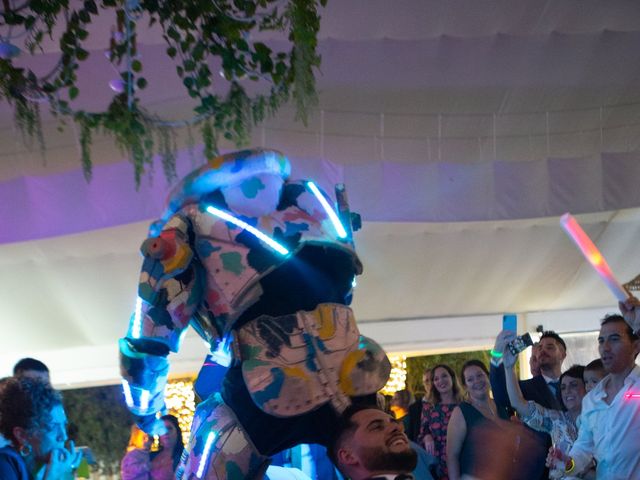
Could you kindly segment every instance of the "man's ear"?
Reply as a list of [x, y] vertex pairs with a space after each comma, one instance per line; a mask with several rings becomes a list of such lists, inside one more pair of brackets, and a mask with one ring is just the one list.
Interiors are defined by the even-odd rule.
[[358, 458], [348, 449], [342, 448], [337, 451], [337, 459], [340, 465], [353, 465], [358, 463]]

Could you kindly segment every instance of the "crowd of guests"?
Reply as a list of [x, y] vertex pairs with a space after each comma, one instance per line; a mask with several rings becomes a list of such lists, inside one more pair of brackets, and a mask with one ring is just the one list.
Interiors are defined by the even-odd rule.
[[[87, 459], [84, 451], [77, 450], [73, 441], [68, 438], [69, 427], [61, 393], [51, 386], [49, 369], [43, 362], [32, 358], [24, 358], [14, 365], [12, 376], [0, 380], [0, 480], [72, 480], [77, 477], [78, 469]], [[167, 432], [160, 436], [158, 448], [151, 450], [153, 440], [133, 425], [129, 448], [122, 461], [121, 474], [122, 480], [167, 480], [174, 479], [183, 449], [182, 435], [177, 418], [172, 415], [162, 416]]]
[[[458, 374], [447, 364], [439, 364], [425, 370], [423, 377], [425, 396], [419, 401], [407, 390], [397, 392], [387, 406], [382, 398], [378, 405], [355, 403], [338, 418], [330, 444], [321, 452], [337, 466], [326, 479], [434, 480], [581, 479], [640, 480], [640, 367], [635, 364], [640, 348], [640, 301], [632, 298], [620, 305], [622, 315], [609, 315], [602, 320], [598, 340], [599, 357], [584, 366], [575, 364], [562, 372], [562, 366], [567, 354], [567, 345], [561, 337], [553, 331], [544, 332], [533, 348], [529, 365], [533, 378], [519, 382], [515, 369], [517, 357], [508, 346], [516, 339], [516, 332], [505, 330], [499, 333], [492, 350], [489, 368], [479, 359], [468, 360]], [[0, 480], [65, 480], [73, 478], [82, 456], [67, 436], [67, 421], [60, 393], [50, 385], [48, 367], [35, 359], [25, 359], [14, 366], [14, 376], [0, 379]], [[133, 426], [130, 443], [121, 465], [122, 480], [167, 480], [174, 479], [184, 447], [179, 425], [175, 416], [162, 416], [167, 432], [159, 438], [159, 448], [151, 449], [151, 439]]]
[[[609, 315], [602, 320], [598, 340], [599, 357], [585, 365], [574, 365], [562, 372], [562, 365], [567, 353], [566, 342], [555, 332], [544, 332], [530, 354], [531, 379], [519, 382], [514, 369], [517, 358], [508, 346], [517, 337], [515, 332], [506, 330], [499, 333], [491, 353], [490, 369], [480, 360], [467, 361], [460, 370], [461, 390], [454, 370], [445, 364], [426, 369], [423, 380], [425, 389], [417, 441], [438, 460], [429, 473], [434, 479], [484, 479], [488, 480], [517, 479], [577, 479], [640, 480], [640, 367], [635, 363], [640, 349], [640, 303], [634, 297], [619, 305], [622, 315]], [[423, 479], [415, 473], [421, 448], [413, 447], [407, 435], [415, 421], [406, 400], [410, 395], [403, 393], [392, 404], [401, 403], [403, 408], [392, 408], [393, 416], [384, 412], [355, 406], [346, 411], [329, 453], [340, 470], [352, 480], [377, 479]]]

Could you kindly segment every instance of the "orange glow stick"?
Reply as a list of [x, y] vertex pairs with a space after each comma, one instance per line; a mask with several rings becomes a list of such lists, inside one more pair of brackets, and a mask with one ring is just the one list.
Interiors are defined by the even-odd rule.
[[586, 259], [592, 266], [610, 290], [618, 300], [623, 302], [631, 296], [616, 279], [606, 261], [595, 245], [581, 227], [572, 215], [565, 213], [560, 220], [561, 226], [579, 248]]

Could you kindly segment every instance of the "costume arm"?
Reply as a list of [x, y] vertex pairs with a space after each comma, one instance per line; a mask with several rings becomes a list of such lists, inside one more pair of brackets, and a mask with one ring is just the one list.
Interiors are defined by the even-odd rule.
[[460, 480], [460, 467], [459, 458], [465, 438], [467, 434], [467, 428], [465, 419], [459, 406], [456, 406], [452, 413], [448, 424], [447, 433], [447, 440], [446, 444], [448, 475], [450, 480]]
[[126, 402], [130, 410], [137, 416], [139, 426], [149, 434], [163, 433], [162, 422], [155, 420], [155, 414], [164, 410], [164, 393], [169, 367], [167, 356], [170, 351], [178, 352], [181, 337], [201, 300], [205, 282], [201, 267], [194, 260], [194, 254], [189, 242], [191, 233], [191, 222], [183, 215], [174, 215], [159, 236], [147, 239], [143, 244], [141, 250], [144, 257], [135, 311], [132, 316], [126, 337], [120, 340], [120, 365]]

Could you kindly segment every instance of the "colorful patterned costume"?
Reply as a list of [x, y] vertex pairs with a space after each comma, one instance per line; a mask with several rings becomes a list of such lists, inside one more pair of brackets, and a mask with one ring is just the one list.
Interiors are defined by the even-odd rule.
[[335, 416], [348, 406], [352, 397], [372, 395], [386, 383], [391, 365], [379, 345], [360, 335], [349, 304], [354, 277], [363, 270], [352, 245], [352, 218], [342, 189], [337, 188], [339, 211], [333, 209], [328, 198], [312, 181], [289, 181], [290, 164], [281, 153], [269, 150], [247, 150], [215, 158], [186, 177], [171, 193], [167, 210], [151, 230], [141, 249], [144, 256], [137, 305], [126, 337], [120, 341], [121, 367], [125, 397], [140, 426], [151, 434], [162, 428], [155, 415], [164, 409], [164, 390], [169, 366], [167, 355], [178, 350], [182, 335], [190, 324], [210, 346], [215, 358], [230, 365], [220, 389], [198, 406], [192, 426], [192, 436], [177, 478], [236, 479], [261, 478], [268, 464], [268, 456], [299, 443], [327, 443]]

